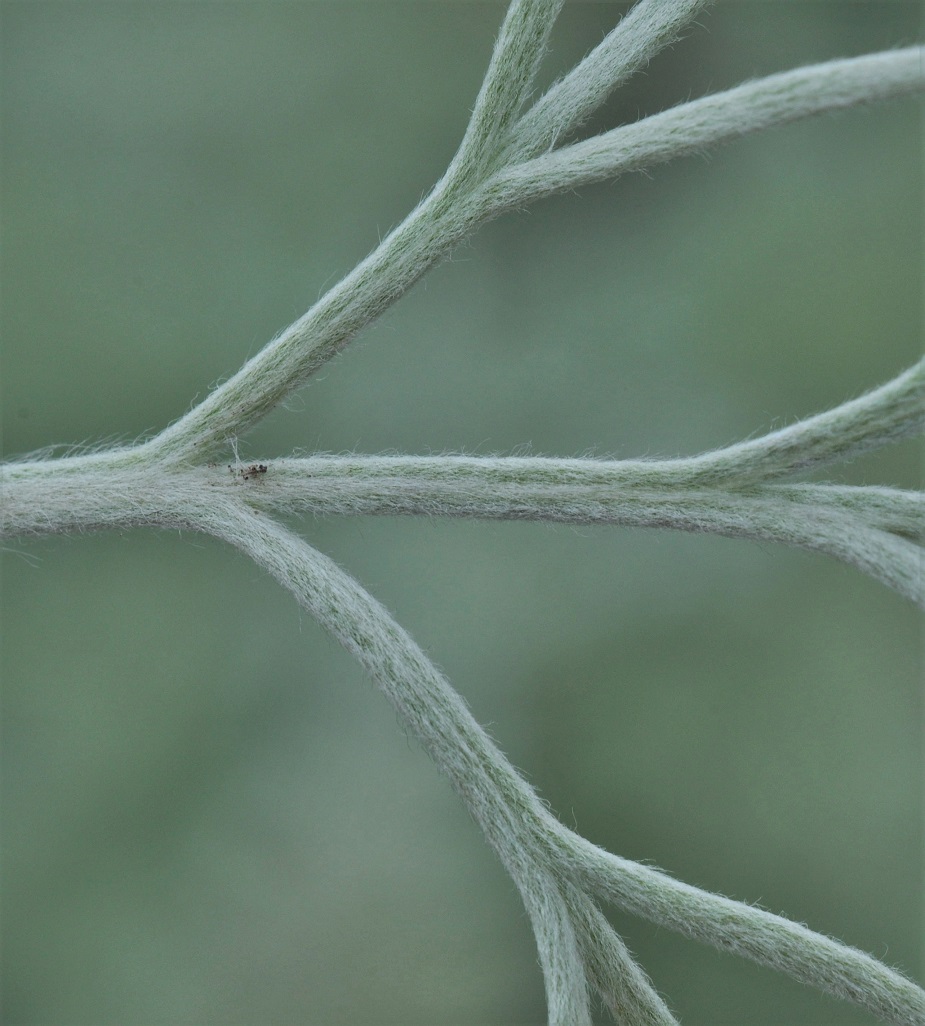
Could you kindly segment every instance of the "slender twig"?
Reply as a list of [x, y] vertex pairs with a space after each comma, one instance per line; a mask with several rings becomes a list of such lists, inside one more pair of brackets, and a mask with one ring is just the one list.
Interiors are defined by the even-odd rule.
[[507, 151], [513, 164], [553, 148], [566, 135], [580, 126], [606, 99], [611, 93], [647, 63], [657, 53], [676, 40], [680, 31], [709, 0], [642, 0], [632, 7], [600, 44], [549, 90], [521, 119], [512, 133]]
[[542, 197], [651, 166], [759, 130], [836, 109], [920, 92], [925, 86], [924, 47], [915, 46], [894, 51], [832, 61], [773, 75], [695, 100], [548, 153], [499, 172], [484, 185], [482, 201], [486, 218], [511, 208], [520, 208]]
[[[832, 62], [772, 76], [689, 103], [522, 163], [510, 164], [488, 176], [453, 172], [370, 255], [308, 311], [195, 408], [144, 446], [144, 459], [171, 463], [203, 460], [227, 445], [228, 439], [244, 432], [307, 380], [361, 330], [404, 294], [431, 266], [483, 222], [512, 207], [522, 207], [544, 196], [664, 161], [746, 133], [834, 109], [897, 96], [925, 89], [921, 46]], [[542, 11], [552, 24], [556, 2], [518, 3], [517, 31], [503, 32], [498, 45], [516, 52], [520, 86], [504, 98], [505, 120], [524, 91], [528, 67], [534, 66], [521, 48], [530, 39], [540, 57], [546, 36], [536, 21]], [[484, 150], [492, 136], [483, 124], [458, 159], [469, 168], [468, 152], [483, 154], [472, 158], [484, 171]], [[492, 100], [483, 96], [482, 116]]]
[[611, 854], [576, 835], [550, 817], [551, 843], [592, 893], [646, 919], [716, 947], [769, 966], [831, 994], [860, 1005], [887, 1022], [913, 1026], [925, 1024], [925, 990], [867, 954], [772, 913], [688, 885], [651, 866], [634, 863]]
[[[743, 493], [719, 489], [657, 488], [613, 483], [625, 475], [621, 464], [536, 458], [522, 459], [432, 458], [440, 477], [418, 474], [426, 458], [392, 457], [313, 458], [305, 460], [283, 460], [253, 465], [267, 467], [266, 478], [220, 470], [184, 469], [162, 476], [149, 470], [44, 474], [12, 480], [7, 467], [1, 484], [0, 537], [139, 526], [164, 526], [197, 519], [192, 510], [228, 491], [245, 488], [248, 506], [266, 511], [305, 512], [317, 515], [427, 515], [663, 528], [783, 543], [835, 556], [925, 607], [925, 578], [920, 568], [923, 551], [914, 539], [923, 517], [923, 494], [898, 490], [824, 485], [794, 486], [767, 485]], [[592, 484], [555, 481], [570, 476], [596, 478]], [[350, 477], [337, 473], [348, 461], [355, 471]], [[464, 464], [475, 465], [476, 473], [459, 473]]]
[[491, 169], [499, 151], [506, 145], [513, 125], [529, 96], [551, 32], [564, 0], [513, 0], [501, 29], [470, 120], [459, 150], [450, 165], [442, 185], [446, 187], [476, 183], [484, 178]]
[[[834, 995], [859, 1004], [891, 1023], [919, 1026], [925, 1021], [925, 991], [868, 955], [769, 912], [677, 882], [661, 871], [611, 855], [565, 828], [546, 809], [475, 720], [457, 693], [386, 610], [334, 562], [276, 523], [227, 500], [211, 507], [205, 529], [240, 549], [275, 577], [341, 645], [358, 659], [456, 789], [519, 885], [535, 923], [538, 912], [545, 923], [539, 940], [542, 960], [550, 965], [555, 979], [546, 985], [557, 1010], [550, 1022], [568, 1022], [559, 1012], [567, 1007], [580, 1023], [583, 1012], [578, 996], [585, 983], [584, 969], [580, 976], [575, 934], [565, 923], [561, 894], [552, 880], [563, 876], [587, 891], [659, 924], [776, 969]], [[551, 943], [563, 946], [555, 956], [546, 947]]]
[[921, 432], [925, 424], [925, 358], [887, 383], [833, 409], [808, 418], [757, 439], [740, 443], [701, 457], [695, 478], [706, 483], [724, 479], [738, 482], [768, 480], [804, 470], [817, 469], [835, 462], [847, 461], [873, 449]]

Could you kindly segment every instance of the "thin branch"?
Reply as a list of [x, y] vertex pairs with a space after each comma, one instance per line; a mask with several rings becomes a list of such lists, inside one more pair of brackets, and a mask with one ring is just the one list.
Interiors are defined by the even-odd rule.
[[[534, 931], [545, 986], [549, 1026], [592, 1026], [591, 999], [586, 974], [583, 946], [577, 934], [570, 907], [562, 895], [555, 876], [546, 868], [538, 864], [535, 854], [525, 845], [523, 851], [524, 861], [528, 863], [528, 871], [515, 876]], [[520, 881], [527, 881], [525, 888]]]
[[562, 862], [570, 866], [578, 882], [600, 898], [669, 929], [778, 970], [806, 984], [862, 1006], [886, 1022], [902, 1026], [921, 1026], [925, 1021], [925, 991], [904, 976], [861, 951], [808, 929], [804, 926], [758, 908], [677, 881], [663, 871], [614, 856], [568, 830], [552, 817], [547, 817], [548, 843], [558, 852]]
[[925, 358], [887, 383], [839, 406], [753, 440], [740, 443], [697, 457], [698, 472], [694, 479], [713, 484], [726, 480], [738, 485], [770, 479], [853, 459], [868, 451], [921, 432], [925, 424]]
[[641, 967], [634, 959], [619, 936], [587, 893], [567, 880], [563, 888], [584, 959], [589, 980], [618, 1024], [629, 1026], [678, 1026], [677, 1020], [655, 990]]
[[448, 169], [445, 183], [475, 184], [487, 174], [498, 152], [507, 140], [511, 129], [531, 91], [539, 66], [546, 51], [549, 35], [565, 0], [515, 0], [509, 8], [495, 45], [490, 63], [459, 151]]
[[756, 131], [828, 111], [915, 93], [925, 88], [924, 48], [915, 47], [828, 62], [773, 75], [680, 105], [503, 170], [486, 182], [481, 191], [486, 217], [495, 216], [507, 209], [522, 207], [545, 196], [654, 165]]
[[273, 520], [250, 511], [240, 503], [220, 499], [196, 527], [229, 542], [260, 565], [285, 587], [328, 633], [358, 660], [401, 716], [402, 721], [448, 777], [494, 846], [504, 853], [511, 848], [519, 859], [513, 839], [523, 832], [522, 823], [531, 821], [544, 810], [533, 791], [518, 775], [473, 717], [462, 699], [403, 628], [390, 615], [381, 604], [330, 559]]
[[361, 262], [308, 311], [242, 366], [236, 374], [212, 391], [202, 402], [143, 446], [146, 461], [177, 464], [202, 462], [228, 448], [229, 440], [244, 434], [340, 351], [363, 329], [406, 293], [443, 254], [472, 230], [474, 223], [467, 215], [466, 204], [447, 192], [433, 192]]
[[655, 54], [677, 40], [680, 31], [710, 0], [639, 0], [601, 43], [559, 81], [553, 85], [521, 119], [512, 133], [507, 150], [511, 164], [531, 158], [556, 146], [560, 139], [580, 126], [607, 98], [612, 92], [650, 61]]
[[397, 710], [406, 728], [415, 736], [452, 783], [518, 885], [536, 932], [550, 1005], [550, 1022], [558, 1026], [590, 1026], [590, 1009], [585, 976], [576, 937], [556, 881], [531, 846], [531, 826], [543, 809], [538, 799], [474, 719], [461, 698], [411, 638], [372, 597], [332, 561], [275, 522], [227, 500], [214, 503], [206, 519], [197, 525], [240, 549], [274, 576], [300, 603], [362, 665]]
[[409, 290], [437, 260], [475, 229], [481, 211], [470, 197], [491, 169], [492, 159], [529, 92], [562, 0], [516, 0], [510, 9], [495, 46], [492, 60], [461, 147], [440, 184], [361, 263], [307, 312], [245, 364], [231, 379], [212, 391], [206, 399], [144, 446], [144, 459], [175, 463], [202, 462], [227, 446], [229, 439], [243, 434], [349, 343], [352, 338]]
[[[549, 900], [551, 883], [544, 874], [531, 881], [530, 875], [538, 866], [572, 879], [580, 887], [652, 921], [782, 971], [799, 980], [856, 1003], [898, 1026], [921, 1026], [925, 1018], [925, 991], [872, 957], [783, 918], [679, 882], [657, 870], [613, 856], [565, 828], [546, 808], [473, 718], [464, 702], [411, 638], [375, 599], [333, 562], [275, 522], [227, 500], [214, 503], [197, 526], [234, 545], [271, 573], [336, 640], [358, 659], [401, 716], [402, 721], [441, 768], [513, 875], [539, 905]], [[557, 967], [571, 979], [555, 992], [575, 994], [576, 981], [571, 938], [567, 938], [567, 958]], [[561, 928], [561, 907], [557, 901], [551, 911], [554, 932]]]
[[521, 0], [509, 32], [502, 33], [496, 53], [508, 54], [517, 72], [517, 82], [508, 93], [497, 82], [476, 105], [479, 121], [452, 172], [369, 256], [307, 312], [186, 415], [139, 449], [134, 459], [164, 463], [201, 462], [228, 445], [228, 439], [244, 433], [349, 343], [352, 338], [411, 288], [429, 268], [480, 224], [511, 207], [522, 206], [551, 193], [674, 157], [744, 133], [827, 110], [916, 91], [925, 87], [921, 47], [838, 61], [777, 75], [681, 106], [491, 175], [487, 180], [462, 168], [483, 168], [494, 143], [488, 116], [491, 103], [498, 103], [505, 125], [528, 86], [559, 0]]

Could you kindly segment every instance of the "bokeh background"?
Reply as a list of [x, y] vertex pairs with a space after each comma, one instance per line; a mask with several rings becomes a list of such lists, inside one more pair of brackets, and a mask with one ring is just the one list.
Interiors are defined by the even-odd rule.
[[[3, 555], [3, 1022], [20, 1026], [378, 1024], [510, 1026], [544, 1021], [543, 988], [529, 925], [514, 888], [455, 796], [358, 668], [257, 568], [210, 539], [163, 531], [7, 542]], [[922, 636], [914, 609], [878, 584], [826, 558], [748, 542], [638, 530], [384, 519], [293, 523], [381, 598], [448, 674], [476, 715], [567, 824], [620, 855], [654, 862], [686, 881], [786, 913], [923, 978]], [[135, 439], [169, 423], [300, 313], [397, 223], [439, 176], [464, 128], [504, 7], [476, 2], [4, 2], [2, 9], [3, 449], [9, 456], [52, 444]], [[678, 456], [729, 443], [838, 403], [894, 376], [922, 352], [922, 106], [911, 99], [800, 123], [541, 204], [488, 225], [240, 445], [247, 460], [313, 450]], [[587, 131], [614, 125], [763, 73], [915, 41], [921, 30], [918, 2], [721, 2], [617, 95]], [[688, 1026], [846, 1026], [872, 1021], [849, 1006], [610, 909], [608, 914]], [[571, 2], [560, 19], [544, 74], [547, 83], [601, 39], [627, 5]], [[834, 480], [912, 486], [921, 483], [921, 446], [908, 442], [828, 472]]]

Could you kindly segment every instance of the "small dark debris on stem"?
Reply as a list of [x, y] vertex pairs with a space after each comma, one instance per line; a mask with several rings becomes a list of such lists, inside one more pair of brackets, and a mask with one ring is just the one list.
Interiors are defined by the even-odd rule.
[[267, 473], [268, 467], [266, 464], [259, 464], [255, 463], [245, 467], [236, 468], [228, 464], [228, 471], [238, 476], [243, 480], [249, 480], [257, 477], [260, 475]]

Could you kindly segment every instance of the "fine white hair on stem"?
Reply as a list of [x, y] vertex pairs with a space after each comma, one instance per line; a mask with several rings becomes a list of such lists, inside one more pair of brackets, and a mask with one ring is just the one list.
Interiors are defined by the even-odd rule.
[[[550, 28], [559, 4], [553, 0], [524, 0], [511, 9], [517, 14], [499, 38], [496, 53], [504, 52], [516, 67], [519, 85], [509, 91], [494, 87], [481, 95], [477, 108], [479, 127], [461, 149], [450, 172], [434, 191], [360, 264], [316, 304], [192, 410], [145, 445], [138, 459], [183, 462], [202, 460], [254, 424], [346, 346], [355, 335], [401, 297], [433, 264], [484, 222], [511, 208], [522, 207], [544, 196], [671, 159], [753, 131], [835, 109], [920, 91], [925, 85], [921, 47], [834, 61], [772, 76], [697, 100], [523, 162], [506, 164], [488, 174], [495, 162], [488, 108], [494, 102], [503, 110], [503, 123], [525, 94], [546, 43], [545, 18]], [[504, 67], [500, 57], [492, 67]]]
[[423, 515], [666, 528], [783, 543], [835, 556], [925, 607], [925, 577], [920, 568], [925, 507], [924, 493], [879, 487], [781, 483], [780, 478], [848, 458], [922, 430], [924, 360], [886, 384], [840, 406], [755, 439], [686, 459], [613, 461], [538, 457], [321, 456], [260, 462], [273, 470], [267, 476], [177, 467], [169, 476], [143, 467], [105, 472], [80, 458], [15, 462], [0, 469], [0, 536], [149, 524], [184, 518], [208, 494], [245, 492], [248, 505], [265, 511], [325, 515]]
[[547, 46], [549, 35], [565, 0], [516, 0], [511, 5], [502, 26], [471, 117], [460, 147], [447, 172], [444, 182], [456, 184], [460, 179], [483, 177], [490, 168], [499, 148], [506, 142], [512, 126], [529, 95]]
[[508, 150], [512, 163], [535, 156], [555, 146], [561, 138], [577, 128], [598, 108], [615, 89], [646, 64], [654, 55], [674, 41], [683, 27], [712, 0], [639, 0], [627, 13], [601, 43], [559, 81], [552, 86], [523, 117], [512, 132]]
[[925, 422], [925, 358], [887, 383], [839, 406], [753, 440], [736, 444], [699, 458], [697, 480], [713, 482], [726, 476], [739, 482], [767, 480], [800, 471], [819, 468], [837, 461], [848, 461], [870, 450], [921, 432]]
[[532, 886], [525, 888], [521, 883], [520, 890], [532, 924], [545, 984], [549, 1026], [592, 1026], [591, 999], [586, 974], [582, 949], [573, 924], [570, 911], [557, 886], [553, 874], [543, 867], [530, 874]]
[[[240, 549], [271, 573], [341, 645], [357, 658], [396, 709], [403, 722], [448, 777], [511, 874], [522, 895], [535, 932], [546, 981], [550, 1023], [559, 1026], [590, 1023], [590, 1007], [584, 962], [589, 941], [587, 906], [576, 933], [573, 914], [557, 880], [535, 840], [535, 826], [545, 813], [540, 801], [474, 719], [460, 697], [412, 639], [373, 598], [331, 560], [276, 523], [261, 517], [236, 502], [224, 501], [210, 506], [207, 523], [197, 525]], [[626, 1000], [641, 1008], [658, 1008], [658, 1001], [640, 969], [625, 977]], [[611, 931], [598, 921], [600, 939], [610, 953], [619, 945], [623, 962], [632, 960]]]
[[676, 881], [661, 871], [611, 855], [572, 832], [552, 816], [471, 715], [464, 702], [408, 634], [392, 618], [383, 607], [335, 563], [277, 523], [264, 519], [235, 502], [214, 503], [202, 528], [235, 546], [274, 576], [332, 636], [361, 662], [408, 728], [449, 779], [522, 890], [536, 930], [543, 963], [553, 974], [546, 987], [556, 1013], [550, 1012], [550, 1023], [583, 1022], [585, 974], [579, 943], [556, 880], [563, 879], [654, 922], [768, 966], [870, 1010], [890, 1023], [918, 1026], [925, 1020], [925, 991], [870, 956], [777, 915]]
[[563, 862], [575, 869], [576, 877], [596, 896], [684, 935], [769, 966], [832, 995], [861, 1005], [884, 1021], [909, 1026], [920, 1026], [925, 1020], [925, 992], [912, 981], [867, 954], [775, 914], [686, 884], [655, 868], [617, 857], [577, 836], [549, 816], [550, 842], [560, 852]]
[[[344, 279], [187, 414], [146, 442], [56, 458], [30, 458], [0, 464], [0, 537], [128, 527], [184, 527], [210, 534], [235, 546], [274, 576], [324, 628], [360, 662], [461, 797], [522, 895], [537, 940], [551, 1026], [590, 1026], [594, 993], [624, 1026], [676, 1026], [676, 1020], [597, 905], [606, 901], [673, 930], [779, 970], [901, 1026], [925, 1026], [925, 991], [872, 957], [781, 917], [674, 880], [664, 872], [611, 855], [569, 830], [551, 814], [472, 716], [465, 703], [404, 629], [351, 576], [274, 519], [272, 514], [449, 516], [656, 527], [774, 541], [834, 556], [925, 607], [923, 560], [923, 493], [894, 488], [786, 481], [920, 432], [925, 426], [925, 359], [867, 394], [763, 436], [694, 456], [673, 459], [615, 460], [526, 457], [312, 455], [297, 459], [239, 460], [236, 440], [345, 347], [356, 334], [398, 300], [432, 265], [489, 218], [554, 193], [680, 156], [746, 133], [832, 110], [924, 90], [925, 48], [913, 47], [787, 71], [689, 102], [580, 142], [562, 145], [617, 86], [673, 40], [704, 4], [702, 0], [640, 0], [598, 46], [530, 107], [536, 76], [563, 0], [512, 0], [464, 136], [446, 173], [421, 203]], [[231, 445], [235, 463], [226, 467], [206, 461]]]
[[521, 207], [543, 197], [660, 163], [746, 134], [832, 110], [919, 92], [925, 85], [924, 47], [916, 46], [894, 51], [836, 60], [769, 76], [683, 104], [502, 170], [483, 186], [485, 216], [494, 216], [502, 210]]
[[563, 884], [562, 891], [568, 903], [573, 925], [580, 945], [588, 979], [605, 1006], [613, 1015], [617, 1023], [626, 1023], [635, 1026], [678, 1026], [677, 1020], [661, 997], [654, 989], [643, 971], [590, 896], [570, 880]]

